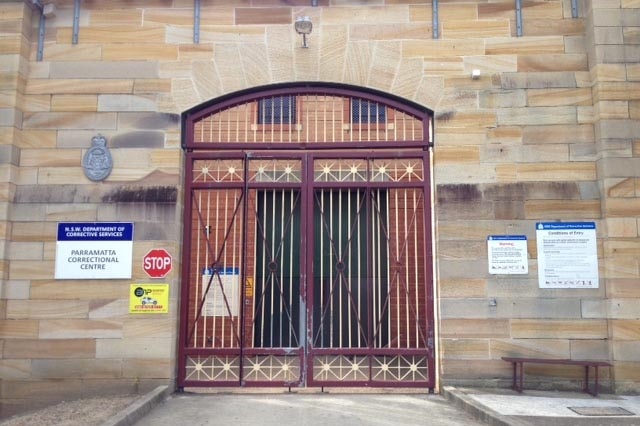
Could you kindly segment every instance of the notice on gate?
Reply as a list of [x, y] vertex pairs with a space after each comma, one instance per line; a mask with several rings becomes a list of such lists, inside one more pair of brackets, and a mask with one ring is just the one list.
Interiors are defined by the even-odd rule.
[[576, 222], [566, 223], [552, 222], [550, 223], [538, 223], [536, 226], [539, 288], [598, 288], [599, 284], [596, 227], [594, 222]]
[[202, 316], [208, 317], [215, 316], [239, 316], [239, 269], [234, 267], [228, 267], [220, 269], [204, 268], [202, 276], [202, 285], [201, 285], [204, 302], [202, 312]]
[[487, 238], [488, 264], [490, 274], [528, 274], [528, 269], [527, 238], [523, 235], [499, 235], [497, 236], [490, 236]]
[[79, 223], [58, 223], [55, 266], [55, 279], [131, 279], [132, 272], [133, 223], [125, 222], [81, 222]]

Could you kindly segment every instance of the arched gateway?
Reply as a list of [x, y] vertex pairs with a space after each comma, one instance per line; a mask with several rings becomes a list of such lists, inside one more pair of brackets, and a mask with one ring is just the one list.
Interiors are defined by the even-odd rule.
[[352, 87], [311, 83], [268, 87], [229, 95], [183, 113], [183, 144], [186, 151], [185, 184], [185, 214], [178, 386], [316, 386], [435, 387], [430, 151], [431, 113], [422, 107], [382, 93]]

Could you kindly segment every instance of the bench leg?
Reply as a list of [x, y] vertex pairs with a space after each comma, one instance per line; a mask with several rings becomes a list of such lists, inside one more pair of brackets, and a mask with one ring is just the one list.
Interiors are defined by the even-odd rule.
[[594, 365], [594, 390], [592, 391], [589, 386], [589, 365], [585, 365], [585, 380], [584, 382], [583, 391], [597, 398], [599, 389], [598, 390], [599, 384], [599, 367], [596, 365]]
[[518, 392], [518, 393], [522, 393], [523, 389], [523, 384], [524, 372], [523, 363], [519, 362], [512, 362], [513, 368], [513, 372], [512, 389]]

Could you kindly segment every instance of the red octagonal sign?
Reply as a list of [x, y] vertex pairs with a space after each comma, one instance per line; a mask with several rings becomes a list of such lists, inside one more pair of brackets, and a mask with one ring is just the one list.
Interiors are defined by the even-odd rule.
[[143, 257], [143, 268], [149, 277], [154, 278], [163, 278], [172, 270], [172, 256], [164, 249], [160, 248], [151, 250]]

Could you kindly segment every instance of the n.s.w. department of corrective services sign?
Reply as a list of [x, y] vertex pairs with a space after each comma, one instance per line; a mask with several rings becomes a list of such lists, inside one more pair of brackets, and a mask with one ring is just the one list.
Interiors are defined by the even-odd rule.
[[55, 279], [131, 279], [132, 273], [133, 223], [127, 222], [82, 222], [78, 223], [58, 223], [56, 251], [55, 274]]

